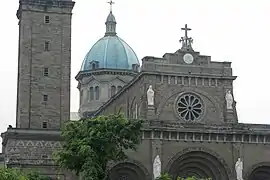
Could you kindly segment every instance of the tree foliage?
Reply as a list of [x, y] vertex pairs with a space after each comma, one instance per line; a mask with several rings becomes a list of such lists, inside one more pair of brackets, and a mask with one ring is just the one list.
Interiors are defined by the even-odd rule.
[[[211, 180], [211, 178], [201, 179], [203, 178], [197, 178], [193, 176], [194, 177], [181, 178], [183, 177], [178, 177], [177, 180]], [[166, 173], [164, 174], [163, 174], [159, 177], [154, 180], [172, 180], [172, 178]]]
[[20, 171], [21, 170], [10, 168], [0, 168], [0, 179], [3, 180], [50, 180], [49, 177], [40, 176], [39, 173], [35, 172], [28, 173]]
[[120, 161], [126, 159], [125, 150], [129, 149], [136, 150], [137, 145], [141, 142], [141, 137], [140, 130], [142, 126], [142, 121], [132, 120], [132, 121], [125, 119], [122, 114], [114, 114], [107, 116], [100, 116], [95, 118], [77, 121], [71, 121], [66, 124], [62, 134], [65, 141], [62, 149], [56, 154], [56, 158], [59, 165], [64, 168], [75, 171], [77, 175], [80, 174], [84, 180], [101, 180], [105, 178], [107, 174], [106, 171], [107, 165], [109, 161]]

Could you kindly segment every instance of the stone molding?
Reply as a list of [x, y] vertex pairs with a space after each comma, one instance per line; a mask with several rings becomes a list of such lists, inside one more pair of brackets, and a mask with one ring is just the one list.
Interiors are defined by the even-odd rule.
[[163, 121], [155, 120], [143, 120], [144, 124], [144, 129], [166, 129], [171, 131], [175, 130], [179, 130], [184, 131], [188, 129], [193, 131], [197, 131], [202, 132], [200, 131], [207, 132], [229, 132], [237, 134], [237, 133], [244, 134], [261, 134], [270, 135], [270, 125], [260, 124], [256, 124], [236, 123], [222, 123], [214, 124], [216, 123], [208, 124], [204, 124], [199, 122], [197, 123], [186, 123], [188, 122], [183, 123], [177, 120], [167, 120]]
[[170, 141], [197, 142], [206, 142], [211, 143], [209, 142], [222, 143], [234, 143], [255, 144], [259, 144], [270, 145], [270, 134], [266, 135], [253, 134], [247, 133], [239, 132], [239, 134], [236, 134], [232, 132], [219, 132], [218, 130], [211, 132], [201, 132], [201, 130], [193, 130], [193, 131], [189, 129], [181, 131], [177, 131], [166, 129], [146, 129], [142, 130], [142, 139], [150, 139], [155, 140], [159, 139], [160, 140]]
[[14, 158], [10, 158], [6, 163], [7, 166], [22, 166], [26, 165], [43, 166], [57, 166], [54, 159], [28, 159]]
[[47, 6], [61, 8], [73, 8], [75, 3], [76, 2], [71, 1], [55, 0], [49, 0], [51, 1], [47, 0], [20, 0], [20, 5], [26, 5], [43, 6]]
[[47, 129], [45, 130], [39, 129], [41, 130], [30, 129], [12, 128], [8, 128], [6, 132], [2, 133], [1, 136], [3, 141], [2, 142], [3, 146], [5, 146], [10, 139], [23, 140], [31, 140], [56, 141], [61, 141], [64, 139], [62, 138], [61, 137], [61, 131], [59, 130], [51, 130]]
[[227, 174], [230, 180], [231, 179], [233, 178], [233, 175], [229, 167], [226, 162], [220, 155], [209, 149], [201, 147], [193, 147], [191, 148], [187, 148], [175, 154], [169, 161], [165, 169], [165, 172], [169, 172], [170, 168], [171, 169], [174, 162], [183, 155], [187, 153], [198, 151], [207, 153], [216, 158], [223, 166], [226, 171]]
[[105, 74], [114, 75], [130, 75], [135, 76], [139, 73], [131, 70], [125, 70], [109, 69], [95, 69], [97, 70], [81, 71], [77, 74], [75, 78], [77, 81], [83, 78], [83, 77], [87, 77], [95, 75], [101, 75]]
[[52, 141], [36, 140], [20, 140], [16, 139], [16, 140], [17, 141], [13, 140], [7, 142], [7, 147], [18, 147], [16, 148], [23, 147], [47, 147], [54, 148], [59, 149], [57, 148], [62, 148], [62, 145], [60, 141]]

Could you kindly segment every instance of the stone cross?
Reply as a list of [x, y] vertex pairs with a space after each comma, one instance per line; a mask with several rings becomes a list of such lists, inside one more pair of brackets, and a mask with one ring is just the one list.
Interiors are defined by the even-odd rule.
[[191, 29], [190, 27], [189, 29], [186, 23], [184, 28], [182, 28], [180, 29], [185, 31], [185, 36], [180, 39], [180, 44], [182, 41], [182, 49], [189, 50], [193, 50], [191, 44], [193, 43], [193, 39], [190, 37], [188, 37], [188, 31], [192, 30]]
[[184, 39], [187, 40], [188, 38], [188, 31], [193, 30], [189, 28], [188, 29], [187, 24], [185, 24], [185, 28], [182, 28], [180, 29], [185, 31], [185, 35]]
[[110, 4], [110, 12], [112, 12], [112, 5], [116, 3], [114, 2], [112, 0], [108, 2], [106, 2]]

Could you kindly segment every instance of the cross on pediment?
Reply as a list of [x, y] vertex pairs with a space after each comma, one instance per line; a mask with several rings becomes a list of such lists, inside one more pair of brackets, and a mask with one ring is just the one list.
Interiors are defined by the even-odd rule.
[[182, 28], [180, 29], [185, 31], [185, 39], [189, 38], [188, 37], [188, 31], [191, 31], [192, 29], [187, 27], [187, 25], [186, 23], [184, 28]]
[[180, 43], [182, 43], [182, 48], [180, 49], [188, 51], [193, 50], [192, 47], [193, 39], [190, 37], [188, 37], [188, 31], [190, 31], [193, 29], [189, 28], [188, 27], [186, 23], [184, 28], [182, 28], [180, 29], [185, 31], [185, 35], [186, 36], [182, 37], [181, 36]]

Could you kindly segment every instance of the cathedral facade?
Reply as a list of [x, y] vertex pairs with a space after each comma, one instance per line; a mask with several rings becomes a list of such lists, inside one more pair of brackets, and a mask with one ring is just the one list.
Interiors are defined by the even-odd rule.
[[[184, 35], [180, 40], [181, 48], [171, 53], [166, 53], [161, 57], [153, 57], [147, 56], [142, 59], [141, 65], [134, 51], [116, 32], [117, 23], [111, 9], [105, 23], [106, 27], [104, 36], [93, 45], [83, 60], [81, 68], [76, 77], [80, 94], [79, 117], [85, 118], [121, 112], [129, 119], [143, 119], [142, 142], [137, 152], [127, 151], [128, 159], [123, 162], [113, 162], [108, 165], [111, 180], [153, 180], [153, 163], [155, 158], [160, 156], [161, 168], [162, 172], [168, 173], [176, 180], [177, 176], [185, 177], [194, 176], [216, 180], [261, 180], [270, 179], [270, 125], [263, 125], [238, 123], [236, 104], [233, 94], [233, 81], [237, 78], [232, 74], [231, 62], [221, 62], [213, 61], [210, 56], [202, 55], [192, 47], [193, 39], [187, 35], [190, 30], [186, 24], [183, 29]], [[59, 169], [53, 162], [53, 152], [62, 147], [62, 140], [60, 134], [60, 129], [66, 120], [70, 120], [70, 100], [71, 24], [72, 9], [75, 3], [70, 0], [20, 0], [17, 16], [19, 20], [19, 33], [18, 86], [16, 127], [9, 127], [6, 132], [2, 133], [3, 143], [3, 157], [5, 166], [39, 170], [42, 174], [47, 175], [54, 179], [73, 180], [78, 179], [72, 173]]]

